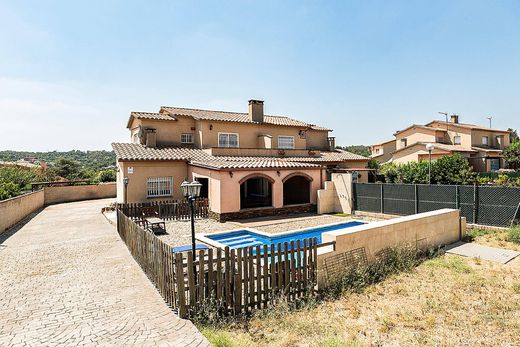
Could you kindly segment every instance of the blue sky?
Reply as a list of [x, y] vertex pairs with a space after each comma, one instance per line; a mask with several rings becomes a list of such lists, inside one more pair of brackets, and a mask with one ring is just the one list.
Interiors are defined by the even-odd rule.
[[2, 121], [1, 149], [32, 150], [108, 149], [113, 141], [129, 141], [125, 124], [131, 111], [157, 111], [161, 105], [246, 111], [248, 98], [264, 99], [267, 114], [286, 115], [333, 128], [338, 144], [368, 144], [390, 138], [393, 132], [412, 123], [424, 123], [439, 117], [438, 110], [460, 114], [461, 121], [486, 125], [486, 116], [493, 115], [493, 127], [520, 128], [520, 2], [516, 1], [246, 1], [0, 1], [0, 117]]

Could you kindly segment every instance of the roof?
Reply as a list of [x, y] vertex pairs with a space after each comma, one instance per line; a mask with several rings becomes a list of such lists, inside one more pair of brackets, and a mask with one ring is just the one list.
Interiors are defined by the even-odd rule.
[[[197, 109], [163, 106], [161, 108], [161, 112], [165, 112], [173, 116], [187, 116], [199, 120], [208, 120], [230, 122], [260, 124], [251, 120], [248, 113], [243, 113]], [[277, 116], [265, 115], [263, 124], [267, 124], [283, 126], [292, 126], [309, 128], [314, 130], [331, 131], [330, 129], [283, 116]]]
[[193, 161], [189, 163], [192, 165], [199, 166], [217, 169], [247, 169], [270, 168], [320, 168], [321, 166], [316, 164], [296, 162], [272, 158], [271, 159], [261, 158], [256, 158], [254, 159], [249, 159], [237, 161], [216, 160], [202, 161]]
[[129, 161], [185, 161], [195, 165], [209, 167], [218, 169], [237, 168], [304, 168], [319, 167], [321, 163], [334, 163], [357, 160], [367, 161], [369, 159], [362, 156], [345, 151], [327, 152], [322, 152], [315, 156], [311, 157], [281, 156], [277, 157], [271, 156], [214, 156], [201, 149], [191, 147], [163, 147], [151, 148], [140, 144], [126, 143], [113, 143], [112, 146], [116, 154], [118, 160]]
[[464, 123], [458, 123], [448, 122], [440, 120], [433, 120], [433, 121], [427, 124], [427, 126], [428, 126], [434, 123], [437, 123], [449, 126], [453, 126], [465, 128], [475, 130], [480, 130], [498, 132], [506, 133], [510, 133], [510, 131], [491, 128], [486, 127], [472, 124]]
[[397, 141], [395, 139], [391, 139], [386, 141], [385, 141], [371, 145], [372, 146], [378, 146], [393, 142]]
[[490, 152], [502, 152], [502, 150], [500, 149], [498, 149], [486, 147], [472, 146], [472, 149], [477, 151]]
[[428, 126], [415, 124], [412, 124], [406, 128], [395, 132], [394, 135], [394, 136], [407, 130], [413, 128], [417, 128], [434, 131], [447, 131], [444, 129], [442, 129]]
[[[431, 143], [434, 147], [435, 148], [442, 150], [453, 152], [476, 152], [475, 150], [471, 149], [458, 145], [454, 145], [435, 143]], [[416, 142], [405, 147], [396, 150], [392, 153], [396, 153], [410, 148], [414, 146], [420, 145], [425, 146], [429, 143], [427, 142]]]
[[139, 112], [131, 112], [131, 113], [130, 117], [128, 121], [127, 128], [130, 128], [133, 119], [146, 119], [157, 120], [172, 121], [176, 121], [177, 119], [169, 114], [161, 113]]

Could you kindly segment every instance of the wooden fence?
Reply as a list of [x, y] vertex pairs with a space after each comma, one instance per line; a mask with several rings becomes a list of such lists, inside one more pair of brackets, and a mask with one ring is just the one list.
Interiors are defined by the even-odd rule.
[[296, 300], [313, 292], [316, 281], [318, 243], [315, 239], [272, 245], [268, 245], [236, 249], [219, 249], [199, 250], [195, 258], [191, 252], [173, 254], [172, 248], [152, 233], [145, 230], [124, 214], [122, 209], [118, 208], [117, 213], [118, 231], [133, 256], [171, 308], [178, 310], [179, 317], [186, 318], [195, 310], [206, 304], [214, 305], [220, 315], [235, 315], [266, 307], [280, 297], [284, 297], [289, 301]]
[[[167, 200], [163, 201], [157, 201], [141, 203], [118, 204], [118, 208], [122, 210], [125, 215], [132, 218], [137, 218], [141, 217], [141, 209], [144, 207], [157, 207], [160, 218], [167, 220], [185, 220], [190, 219], [190, 207], [188, 202], [184, 200]], [[195, 212], [195, 218], [207, 218], [209, 214], [209, 200], [206, 198], [199, 198], [194, 202]]]

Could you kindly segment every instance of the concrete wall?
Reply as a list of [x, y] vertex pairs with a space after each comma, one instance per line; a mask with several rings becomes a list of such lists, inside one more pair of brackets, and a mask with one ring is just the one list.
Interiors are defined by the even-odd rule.
[[458, 241], [464, 235], [466, 226], [465, 221], [460, 218], [459, 210], [453, 209], [442, 209], [429, 212], [382, 221], [374, 222], [346, 229], [326, 232], [322, 234], [323, 243], [335, 241], [335, 250], [321, 252], [318, 256], [318, 282], [320, 286], [326, 286], [328, 282], [327, 278], [334, 277], [330, 274], [326, 263], [327, 259], [360, 248], [366, 254], [368, 261], [374, 260], [378, 254], [386, 248], [410, 245], [421, 250], [428, 248], [449, 244]]
[[109, 198], [116, 197], [116, 183], [103, 183], [105, 184], [91, 185], [68, 186], [60, 187], [44, 187], [44, 204], [47, 205], [68, 202], [95, 199]]
[[348, 173], [331, 173], [331, 181], [325, 182], [325, 187], [317, 192], [318, 199], [317, 200], [317, 208], [318, 214], [331, 213], [341, 213], [352, 214], [352, 174]]
[[44, 206], [44, 190], [39, 191], [26, 194], [6, 200], [0, 201], [0, 233], [11, 227], [30, 214], [36, 211]]

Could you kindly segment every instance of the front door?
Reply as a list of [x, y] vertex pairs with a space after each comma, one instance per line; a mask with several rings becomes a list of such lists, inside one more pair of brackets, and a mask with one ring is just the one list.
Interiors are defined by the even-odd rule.
[[208, 192], [209, 182], [208, 178], [196, 177], [195, 179], [200, 183], [202, 184], [200, 195], [201, 198], [208, 198]]

